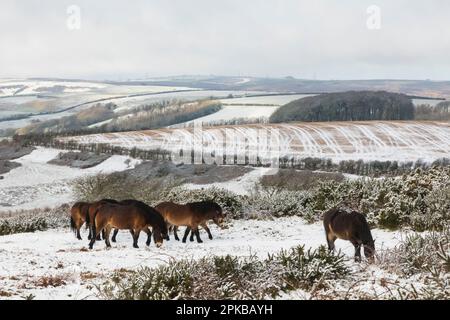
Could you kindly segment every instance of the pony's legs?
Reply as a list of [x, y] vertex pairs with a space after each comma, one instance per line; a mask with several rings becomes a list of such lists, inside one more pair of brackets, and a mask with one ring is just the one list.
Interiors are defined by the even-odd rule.
[[355, 248], [355, 262], [361, 262], [361, 243], [356, 240], [353, 239], [349, 241], [351, 241]]
[[135, 248], [139, 248], [138, 245], [138, 241], [139, 235], [141, 231], [142, 230], [137, 229], [135, 231], [134, 229], [133, 240], [133, 247]]
[[104, 239], [105, 237], [105, 233], [103, 229], [102, 229], [100, 233], [97, 234], [96, 239], [97, 240], [102, 240], [101, 235], [102, 235]]
[[182, 240], [183, 243], [186, 243], [187, 235], [188, 237], [190, 230], [191, 232], [191, 228], [189, 227], [187, 227], [185, 231], [185, 233]]
[[76, 233], [77, 238], [78, 240], [82, 240], [80, 233], [80, 228], [77, 228]]
[[82, 240], [80, 233], [80, 230], [82, 226], [84, 223], [84, 221], [80, 219], [76, 219], [75, 225], [76, 233], [76, 237], [78, 240]]
[[175, 226], [168, 224], [170, 223], [166, 223], [168, 231], [167, 235], [165, 239], [167, 241], [171, 240], [170, 239], [170, 236], [169, 235], [172, 230], [173, 230], [175, 234], [174, 227]]
[[111, 245], [109, 238], [110, 234], [112, 228], [109, 226], [107, 226], [104, 230], [104, 235], [105, 243], [108, 249], [109, 247], [110, 249]]
[[191, 232], [195, 233], [196, 238], [198, 243], [203, 243], [203, 242], [200, 237], [199, 228], [197, 227]]
[[113, 233], [113, 235], [111, 241], [115, 243], [116, 243], [116, 238], [119, 231], [119, 229], [115, 229]]
[[145, 230], [144, 228], [144, 232], [147, 234], [147, 238], [146, 245], [149, 246], [150, 246], [151, 242], [151, 239], [152, 233], [148, 227]]
[[173, 229], [175, 240], [178, 241], [180, 240], [178, 236], [177, 230], [178, 232], [178, 226], [173, 226]]
[[207, 222], [205, 222], [201, 224], [202, 228], [205, 229], [208, 234], [209, 239], [212, 240], [213, 238], [213, 237], [209, 228], [206, 223]]
[[93, 246], [96, 241], [96, 240], [101, 232], [105, 227], [105, 226], [104, 222], [103, 224], [96, 225], [94, 231], [94, 224], [91, 224], [90, 228], [92, 232], [92, 236], [89, 245], [89, 249], [93, 249]]

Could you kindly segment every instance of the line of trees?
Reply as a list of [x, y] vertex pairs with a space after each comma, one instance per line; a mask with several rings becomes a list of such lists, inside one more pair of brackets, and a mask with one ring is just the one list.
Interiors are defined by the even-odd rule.
[[318, 122], [321, 121], [356, 121], [379, 120], [410, 120], [414, 119], [414, 106], [411, 99], [407, 96], [403, 94], [394, 93], [383, 91], [349, 91], [347, 92], [331, 93], [308, 97], [293, 101], [279, 108], [270, 118], [270, 123], [276, 123], [298, 121]]
[[[22, 135], [40, 134], [57, 133], [61, 135], [74, 134], [90, 134], [131, 131], [155, 129], [189, 121], [217, 112], [223, 107], [219, 101], [205, 100], [201, 100], [194, 102], [188, 103], [181, 101], [167, 101], [141, 106], [137, 108], [117, 113], [113, 111], [118, 107], [113, 103], [103, 104], [98, 104], [88, 109], [83, 110], [74, 115], [43, 121], [37, 121], [25, 127], [16, 130], [15, 133]], [[98, 126], [92, 125], [108, 120], [108, 122]], [[4, 132], [11, 134], [11, 131]]]
[[445, 121], [450, 120], [450, 101], [443, 101], [434, 106], [427, 104], [422, 104], [415, 107], [415, 120], [438, 120]]

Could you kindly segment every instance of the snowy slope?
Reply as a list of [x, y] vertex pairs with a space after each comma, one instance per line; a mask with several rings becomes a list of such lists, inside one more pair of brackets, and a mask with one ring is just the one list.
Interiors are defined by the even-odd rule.
[[38, 148], [30, 154], [16, 160], [14, 160], [22, 165], [3, 175], [4, 179], [0, 180], [0, 210], [25, 209], [52, 206], [71, 201], [73, 196], [70, 185], [73, 180], [80, 177], [100, 173], [109, 173], [117, 171], [122, 171], [133, 167], [141, 161], [122, 156], [112, 156], [105, 161], [94, 167], [86, 169], [81, 169], [55, 165], [47, 164], [47, 162], [53, 159], [61, 152], [67, 152], [62, 150], [43, 148]]
[[[203, 128], [202, 136], [196, 136], [197, 141], [203, 140], [204, 152], [209, 146], [223, 145], [225, 137], [226, 130], [233, 130], [243, 141], [248, 138], [248, 145], [253, 148], [257, 148], [257, 140], [250, 138], [260, 130], [276, 129], [280, 132], [280, 154], [302, 158], [309, 157], [328, 158], [337, 162], [343, 160], [363, 160], [370, 161], [375, 160], [384, 161], [388, 160], [409, 161], [415, 161], [420, 159], [430, 162], [436, 159], [450, 156], [450, 123], [443, 122], [411, 121], [370, 121], [364, 122], [291, 123], [287, 124], [263, 125], [244, 125]], [[182, 146], [191, 145], [193, 139], [192, 128], [183, 129], [166, 129], [90, 135], [66, 138], [61, 140], [73, 140], [79, 143], [105, 143], [125, 147], [135, 147], [143, 149], [155, 149], [160, 148], [172, 151], [178, 151]]]

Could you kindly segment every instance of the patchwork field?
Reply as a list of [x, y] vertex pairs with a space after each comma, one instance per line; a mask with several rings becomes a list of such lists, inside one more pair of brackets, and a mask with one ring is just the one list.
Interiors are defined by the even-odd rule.
[[[339, 122], [317, 123], [297, 123], [270, 125], [258, 125], [205, 127], [195, 139], [202, 139], [205, 150], [224, 143], [226, 130], [232, 129], [235, 134], [243, 139], [247, 139], [247, 143], [250, 148], [257, 148], [257, 140], [253, 139], [257, 130], [278, 129], [280, 134], [280, 148], [281, 156], [309, 157], [328, 158], [334, 161], [347, 160], [381, 160], [414, 161], [418, 160], [431, 161], [441, 158], [450, 156], [450, 123], [442, 122], [408, 121], [372, 121], [370, 122]], [[124, 147], [134, 147], [145, 150], [161, 148], [172, 151], [178, 151], [182, 146], [191, 145], [193, 136], [193, 127], [183, 129], [166, 129], [131, 132], [100, 134], [71, 137], [64, 140], [73, 140], [82, 144], [101, 143]]]

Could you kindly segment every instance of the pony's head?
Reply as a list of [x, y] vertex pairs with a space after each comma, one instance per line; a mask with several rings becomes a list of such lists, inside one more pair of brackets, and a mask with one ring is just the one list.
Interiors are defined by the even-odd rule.
[[370, 263], [373, 263], [375, 260], [375, 241], [372, 239], [363, 244], [365, 258], [366, 257]]
[[153, 228], [153, 237], [156, 247], [161, 247], [163, 243], [163, 241], [167, 236], [168, 233], [166, 225], [165, 228], [160, 227], [162, 226], [156, 226], [154, 227]]
[[223, 229], [224, 227], [225, 214], [224, 214], [222, 209], [220, 205], [216, 203], [213, 202], [212, 204], [213, 214], [212, 219], [214, 223], [218, 226]]

